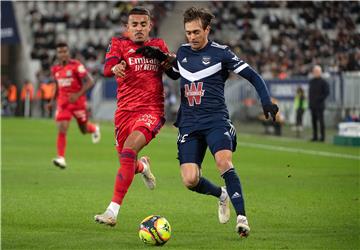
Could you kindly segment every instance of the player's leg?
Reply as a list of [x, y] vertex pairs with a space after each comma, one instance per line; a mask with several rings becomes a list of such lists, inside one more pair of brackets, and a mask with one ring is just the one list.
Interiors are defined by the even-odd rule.
[[[112, 199], [108, 207], [104, 213], [99, 215], [95, 215], [95, 221], [101, 223], [112, 226], [115, 226], [117, 217], [124, 198], [133, 180], [135, 173], [135, 167], [137, 155], [137, 152], [141, 150], [146, 143], [145, 136], [141, 132], [137, 131], [132, 131], [123, 144], [118, 144], [117, 148], [119, 155], [120, 166], [115, 179], [114, 192]], [[121, 136], [118, 132], [117, 138], [121, 138]], [[116, 142], [121, 143], [121, 139]]]
[[65, 154], [66, 146], [66, 136], [67, 132], [70, 122], [66, 120], [62, 120], [57, 122], [58, 133], [57, 136], [57, 157], [53, 159], [53, 161], [54, 165], [62, 169], [66, 168]]
[[[129, 187], [133, 180], [135, 173], [142, 173], [144, 178], [147, 181], [152, 183], [147, 185], [153, 188], [155, 185], [155, 178], [151, 173], [148, 159], [142, 158], [139, 160], [142, 162], [137, 161], [137, 155], [145, 145], [147, 145], [150, 141], [153, 138], [164, 123], [162, 116], [152, 120], [155, 126], [154, 127], [150, 126], [150, 130], [143, 127], [140, 121], [146, 121], [141, 117], [135, 121], [134, 125], [130, 124], [128, 128], [124, 127], [116, 129], [116, 140], [117, 150], [119, 154], [120, 166], [115, 182], [114, 193], [112, 200], [104, 214], [95, 216], [95, 220], [98, 222], [107, 224], [112, 226], [116, 224], [116, 220], [120, 207]], [[131, 117], [126, 118], [123, 117], [123, 124], [129, 121]], [[129, 133], [129, 136], [125, 136]]]
[[[201, 194], [210, 195], [214, 196], [225, 202], [227, 198], [227, 194], [225, 189], [218, 186], [202, 176], [200, 168], [202, 162], [205, 155], [206, 150], [207, 146], [205, 140], [198, 134], [190, 134], [190, 135], [183, 131], [180, 131], [178, 138], [178, 158], [180, 162], [180, 167], [182, 180], [184, 185], [190, 190]], [[226, 223], [228, 220], [228, 218], [221, 216], [219, 219], [221, 223]]]
[[[153, 140], [159, 132], [161, 128], [165, 123], [165, 119], [162, 113], [158, 113], [150, 113], [140, 114], [134, 125], [132, 129], [141, 132], [145, 136], [146, 142], [144, 146], [148, 144], [151, 140]], [[140, 173], [143, 180], [146, 186], [151, 190], [155, 188], [156, 184], [156, 180], [154, 176], [151, 171], [150, 162], [150, 158], [147, 156], [142, 156], [136, 163], [135, 174]]]
[[92, 142], [97, 144], [100, 140], [101, 136], [100, 132], [100, 128], [98, 124], [94, 124], [89, 121], [88, 118], [88, 113], [87, 113], [85, 104], [80, 104], [73, 112], [74, 117], [76, 118], [79, 129], [80, 130], [82, 134], [91, 134], [92, 136]]
[[239, 177], [236, 172], [232, 162], [232, 153], [236, 148], [236, 132], [234, 127], [230, 124], [220, 128], [212, 129], [207, 135], [206, 137], [210, 150], [214, 156], [216, 163], [218, 169], [225, 182], [226, 188], [228, 195], [237, 215], [237, 222], [236, 229], [239, 234], [243, 237], [247, 237], [250, 231], [246, 216], [245, 209], [243, 194], [241, 185]]
[[325, 141], [325, 130], [324, 115], [324, 111], [323, 109], [319, 109], [318, 111], [318, 115], [320, 130], [320, 141]]
[[67, 131], [69, 127], [72, 116], [71, 111], [67, 109], [63, 109], [61, 105], [58, 105], [57, 108], [55, 118], [56, 124], [58, 129], [57, 138], [57, 157], [53, 159], [53, 164], [58, 167], [62, 169], [66, 168], [65, 154], [66, 148], [66, 143]]
[[312, 129], [313, 131], [313, 136], [311, 140], [312, 141], [317, 141], [318, 138], [317, 133], [317, 119], [318, 121], [317, 110], [313, 108], [311, 110]]

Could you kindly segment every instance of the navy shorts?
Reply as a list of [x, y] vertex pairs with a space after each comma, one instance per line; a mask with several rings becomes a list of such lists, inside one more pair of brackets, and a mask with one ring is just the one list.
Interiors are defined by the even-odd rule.
[[235, 153], [237, 143], [236, 140], [236, 131], [234, 127], [231, 123], [224, 122], [224, 125], [220, 127], [218, 126], [211, 128], [202, 130], [192, 131], [188, 128], [180, 128], [177, 142], [178, 150], [178, 157], [180, 165], [186, 163], [195, 163], [199, 166], [201, 166], [203, 160], [208, 146], [213, 156], [217, 152], [221, 150], [230, 150]]

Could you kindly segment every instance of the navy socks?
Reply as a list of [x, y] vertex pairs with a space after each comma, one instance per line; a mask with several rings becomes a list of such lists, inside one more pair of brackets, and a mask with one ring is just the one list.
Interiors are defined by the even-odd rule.
[[245, 213], [244, 201], [239, 177], [236, 173], [234, 168], [231, 168], [222, 175], [222, 176], [225, 181], [227, 192], [233, 205], [237, 215], [241, 215], [246, 216]]
[[211, 195], [219, 198], [222, 192], [222, 188], [214, 184], [208, 180], [203, 177], [200, 177], [198, 184], [194, 187], [190, 188], [189, 189], [198, 193], [209, 195]]

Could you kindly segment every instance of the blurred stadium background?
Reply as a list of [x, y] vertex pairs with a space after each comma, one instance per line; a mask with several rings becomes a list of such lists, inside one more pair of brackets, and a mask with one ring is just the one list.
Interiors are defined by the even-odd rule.
[[[326, 126], [335, 130], [338, 123], [350, 116], [355, 120], [359, 118], [360, 104], [360, 1], [321, 2], [267, 1], [234, 2], [211, 1], [207, 2], [196, 2], [196, 5], [210, 9], [216, 16], [211, 39], [231, 46], [236, 53], [261, 73], [268, 83], [272, 96], [278, 100], [286, 126], [295, 123], [295, 116], [293, 101], [297, 86], [302, 86], [307, 94], [307, 87], [312, 66], [319, 63], [323, 68], [325, 77], [330, 85], [330, 95], [327, 99], [327, 108], [325, 112]], [[29, 116], [39, 117], [46, 115], [41, 110], [41, 98], [44, 84], [52, 82], [49, 69], [55, 58], [54, 44], [65, 39], [70, 45], [73, 56], [81, 60], [95, 77], [98, 84], [88, 94], [90, 100], [89, 105], [93, 118], [97, 120], [111, 120], [115, 108], [116, 84], [114, 79], [104, 78], [102, 74], [102, 66], [106, 49], [111, 37], [126, 34], [124, 25], [127, 11], [136, 5], [140, 4], [149, 8], [153, 14], [154, 27], [152, 35], [164, 38], [174, 53], [184, 40], [182, 17], [183, 10], [195, 3], [166, 1], [162, 2], [139, 1], [123, 2], [85, 1], [78, 2], [56, 1], [1, 1], [1, 34], [1, 65], [2, 115]], [[233, 120], [259, 123], [260, 106], [255, 91], [251, 85], [233, 75], [226, 85], [226, 94], [229, 110]], [[173, 121], [179, 103], [178, 92], [178, 83], [165, 78], [167, 121]], [[18, 93], [16, 100], [8, 100], [9, 91], [5, 91], [11, 82], [15, 85]], [[33, 89], [26, 96], [24, 88], [26, 82], [32, 83]], [[310, 126], [310, 114], [306, 112], [304, 118], [304, 126]]]

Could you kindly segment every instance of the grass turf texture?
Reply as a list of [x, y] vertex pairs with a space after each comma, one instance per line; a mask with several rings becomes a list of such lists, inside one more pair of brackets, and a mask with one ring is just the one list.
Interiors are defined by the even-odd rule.
[[[51, 160], [55, 155], [56, 126], [52, 120], [2, 119], [2, 233], [2, 249], [149, 249], [138, 239], [138, 228], [140, 221], [150, 214], [160, 214], [168, 219], [173, 229], [172, 238], [163, 248], [170, 249], [357, 249], [359, 245], [359, 160], [328, 157], [253, 148], [239, 145], [233, 161], [242, 181], [248, 216], [252, 231], [248, 239], [240, 239], [234, 231], [236, 214], [232, 211], [230, 222], [224, 225], [217, 223], [217, 200], [212, 197], [199, 195], [185, 189], [181, 183], [176, 154], [176, 130], [170, 127], [164, 127], [158, 136], [142, 153], [150, 155], [153, 171], [157, 178], [157, 188], [153, 191], [147, 190], [140, 177], [136, 176], [120, 211], [117, 227], [112, 228], [94, 223], [93, 216], [106, 208], [112, 196], [115, 175], [119, 164], [114, 146], [112, 123], [101, 123], [102, 139], [101, 144], [92, 145], [90, 136], [81, 135], [73, 121], [68, 134], [67, 159], [68, 169], [60, 170], [52, 165]], [[240, 129], [238, 143], [257, 143], [353, 155], [359, 155], [359, 149], [318, 143], [242, 134]], [[203, 166], [203, 175], [222, 186], [223, 182], [216, 169], [211, 155], [208, 151]]]

